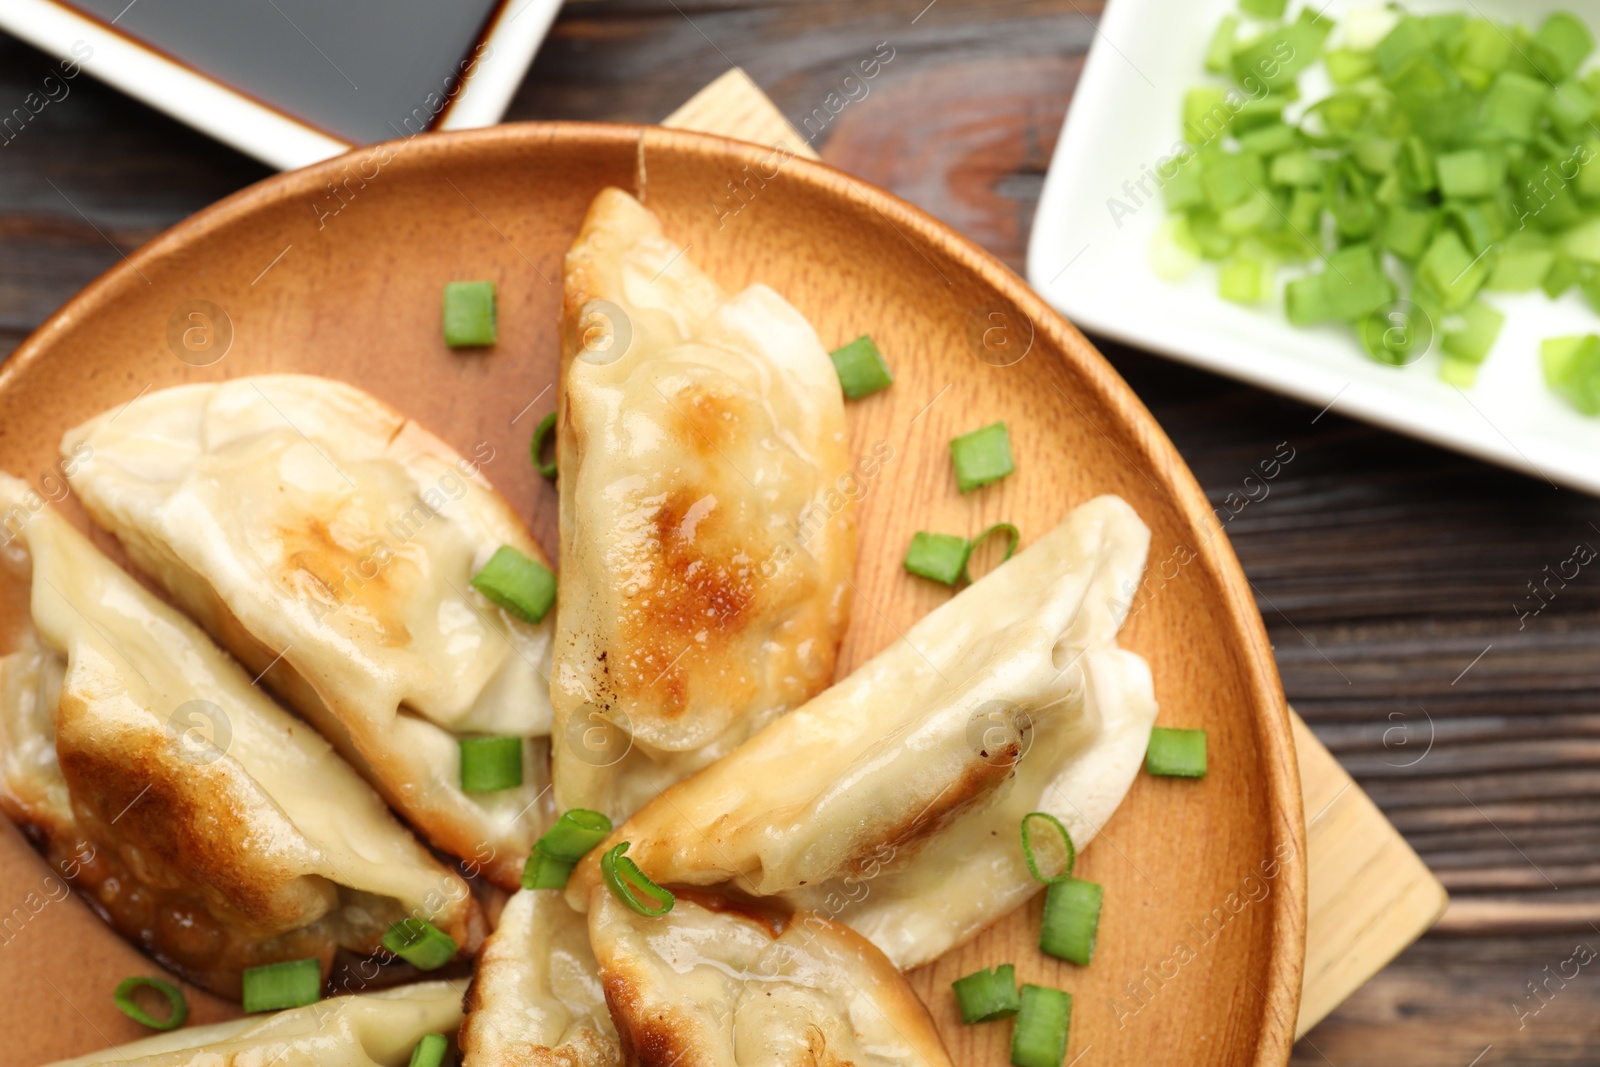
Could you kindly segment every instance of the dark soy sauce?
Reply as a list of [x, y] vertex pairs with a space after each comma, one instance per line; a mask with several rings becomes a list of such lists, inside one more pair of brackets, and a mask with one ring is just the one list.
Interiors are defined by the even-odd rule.
[[475, 48], [500, 0], [132, 0], [63, 0], [68, 5], [230, 87], [338, 137], [359, 144], [405, 136], [426, 129], [460, 89], [460, 75], [476, 54]]

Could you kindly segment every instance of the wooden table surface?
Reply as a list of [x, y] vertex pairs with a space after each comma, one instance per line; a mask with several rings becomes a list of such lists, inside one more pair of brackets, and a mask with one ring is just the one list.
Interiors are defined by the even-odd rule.
[[[1585, 541], [1600, 547], [1600, 502], [1344, 418], [1108, 343], [1104, 351], [1162, 422], [1223, 515], [1268, 624], [1290, 700], [1451, 889], [1456, 903], [1444, 921], [1298, 1045], [1294, 1064], [1594, 1064], [1600, 1053], [1600, 619], [1600, 573], [1541, 584]], [[1096, 0], [983, 3], [960, 0], [708, 0], [611, 0], [569, 3], [512, 105], [508, 118], [656, 121], [730, 65], [740, 64], [802, 130], [809, 115], [823, 159], [886, 187], [947, 221], [1020, 271], [1035, 199], [1095, 26]], [[182, 218], [270, 171], [86, 77], [0, 146], [0, 352], [9, 352], [36, 324], [119, 257]], [[43, 54], [0, 34], [0, 113], [23, 100], [52, 67]], [[868, 92], [835, 115], [813, 111], [881, 41], [894, 53]], [[1295, 452], [1266, 496], [1243, 505], [1245, 476], [1285, 441]]]

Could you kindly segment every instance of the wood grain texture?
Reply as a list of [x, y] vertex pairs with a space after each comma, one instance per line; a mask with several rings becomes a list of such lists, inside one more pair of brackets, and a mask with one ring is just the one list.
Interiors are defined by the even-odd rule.
[[1302, 1037], [1436, 922], [1448, 903], [1444, 887], [1374, 804], [1296, 714], [1293, 721], [1307, 823], [1308, 855], [1308, 933], [1304, 980], [1296, 1033]]
[[[1465, 883], [1479, 870], [1546, 867], [1562, 853], [1600, 857], [1600, 777], [1589, 749], [1600, 692], [1600, 584], [1588, 570], [1521, 629], [1512, 604], [1529, 604], [1526, 585], [1600, 523], [1600, 504], [1356, 421], [1114, 344], [1100, 348], [1157, 417], [1218, 510], [1257, 596], [1291, 701], [1428, 864], [1448, 864]], [[1037, 191], [1094, 28], [1100, 0], [938, 0], [725, 0], [691, 5], [654, 0], [570, 0], [507, 117], [658, 121], [709, 80], [738, 63], [793, 121], [812, 112], [861, 56], [886, 39], [898, 50], [865, 99], [851, 103], [811, 141], [829, 162], [910, 199], [1019, 270]], [[0, 351], [14, 345], [124, 251], [267, 172], [261, 166], [84, 76], [0, 150]], [[1595, 937], [1600, 890], [1555, 879], [1560, 888], [1504, 889], [1457, 884], [1452, 913], [1296, 1046], [1295, 1063], [1465, 1065], [1494, 1043], [1480, 1064], [1591, 1064], [1600, 988], [1588, 968], [1541, 1016], [1520, 1030], [1509, 1005], [1566, 939]], [[54, 66], [46, 56], [0, 35], [0, 104], [17, 104]], [[1299, 451], [1264, 498], [1232, 511], [1246, 477], [1285, 440]], [[890, 134], [917, 157], [913, 165], [878, 144]], [[33, 1022], [0, 1005], [0, 1022]], [[1547, 745], [1538, 755], [1515, 744], [1531, 739]], [[947, 120], [952, 101], [962, 105], [963, 122]]]
[[[1122, 637], [1151, 663], [1164, 722], [1207, 728], [1212, 775], [1199, 784], [1142, 777], [1078, 866], [1108, 894], [1094, 966], [1079, 969], [1044, 957], [1035, 949], [1041, 899], [912, 977], [961, 1064], [1006, 1063], [1006, 1029], [961, 1027], [948, 983], [979, 966], [1014, 959], [1020, 979], [1069, 988], [1079, 999], [1073, 1049], [1128, 1060], [1277, 1065], [1289, 1057], [1304, 948], [1306, 843], [1289, 723], [1258, 613], [1203, 496], [1158, 428], [1090, 346], [997, 263], [929, 217], [832, 169], [791, 158], [730, 218], [714, 201], [728, 177], [771, 166], [772, 150], [661, 128], [528, 125], [418, 140], [399, 149], [331, 220], [310, 209], [345, 159], [263, 183], [196, 216], [113, 269], [49, 321], [0, 370], [0, 457], [21, 473], [48, 470], [62, 430], [87, 416], [168, 384], [276, 370], [336, 371], [456, 442], [495, 449], [484, 471], [527, 517], [545, 546], [554, 546], [554, 493], [524, 459], [555, 365], [556, 267], [591, 196], [608, 183], [636, 190], [706, 270], [730, 288], [765, 280], [805, 311], [829, 346], [870, 328], [897, 368], [895, 387], [850, 407], [851, 451], [864, 455], [880, 440], [894, 449], [858, 506], [861, 545], [853, 620], [840, 660], [844, 672], [893, 641], [949, 591], [907, 577], [899, 564], [914, 529], [975, 530], [1004, 517], [1033, 532], [1054, 525], [1073, 504], [1105, 491], [1122, 494], [1153, 529], [1153, 559], [1188, 559], [1139, 604]], [[497, 281], [501, 342], [489, 353], [449, 352], [438, 335], [437, 294], [444, 281], [468, 275]], [[953, 435], [1000, 417], [1009, 424], [1020, 470], [982, 493], [956, 493], [945, 444]], [[215, 366], [195, 369], [176, 357], [165, 336], [174, 308], [199, 297], [221, 306], [234, 324], [234, 346]], [[1, 991], [32, 1014], [61, 1013], [54, 992], [18, 978], [79, 967], [70, 946], [20, 938]], [[20, 1063], [96, 1043], [73, 1031], [26, 1034]], [[21, 863], [0, 873], [0, 894], [15, 895], [8, 878], [38, 875]], [[103, 1000], [83, 1009], [96, 1023], [113, 1012]], [[993, 316], [1000, 316], [1012, 348], [998, 347]], [[1130, 982], [1154, 998], [1124, 1003]], [[1172, 962], [1178, 942], [1193, 942], [1181, 966]]]

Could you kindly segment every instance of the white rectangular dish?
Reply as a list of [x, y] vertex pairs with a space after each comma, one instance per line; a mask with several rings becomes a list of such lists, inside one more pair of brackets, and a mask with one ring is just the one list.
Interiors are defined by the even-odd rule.
[[[1150, 268], [1148, 248], [1166, 212], [1151, 172], [1181, 138], [1181, 106], [1185, 89], [1219, 80], [1203, 71], [1204, 49], [1221, 17], [1238, 9], [1235, 0], [1109, 0], [1082, 73], [1043, 190], [1030, 241], [1026, 273], [1034, 288], [1079, 327], [1153, 351], [1480, 457], [1550, 482], [1600, 494], [1600, 420], [1585, 418], [1544, 386], [1537, 345], [1546, 336], [1600, 331], [1600, 320], [1575, 288], [1553, 302], [1541, 294], [1490, 294], [1490, 302], [1508, 317], [1474, 388], [1463, 391], [1439, 379], [1437, 350], [1401, 369], [1372, 361], [1348, 326], [1291, 327], [1279, 297], [1252, 307], [1229, 303], [1217, 296], [1217, 265], [1206, 262], [1179, 282], [1162, 281]], [[1600, 3], [1595, 0], [1419, 0], [1403, 5], [1416, 13], [1459, 11], [1536, 26], [1549, 11], [1567, 10], [1600, 27]], [[1330, 0], [1324, 12], [1337, 20], [1351, 9], [1377, 6], [1370, 0]]]

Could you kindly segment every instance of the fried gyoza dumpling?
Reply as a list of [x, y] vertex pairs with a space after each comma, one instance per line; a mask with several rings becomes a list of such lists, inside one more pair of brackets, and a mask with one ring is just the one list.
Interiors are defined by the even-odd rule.
[[0, 805], [121, 933], [178, 971], [222, 995], [237, 997], [243, 968], [281, 960], [318, 957], [326, 970], [338, 948], [375, 953], [389, 924], [408, 916], [425, 917], [471, 952], [482, 939], [482, 916], [465, 882], [434, 859], [325, 740], [254, 687], [249, 676], [191, 622], [150, 594], [18, 480], [0, 474], [0, 618], [8, 619], [0, 656]]
[[[469, 460], [371, 396], [342, 383], [309, 376], [264, 376], [156, 391], [67, 433], [62, 448], [81, 457], [69, 479], [93, 518], [118, 536], [134, 560], [225, 645], [327, 736], [431, 843], [514, 888], [524, 859], [549, 817], [539, 798], [548, 782], [550, 615], [537, 625], [521, 621], [469, 586], [474, 574], [503, 544], [546, 564], [525, 527], [479, 472], [495, 455], [486, 443]], [[523, 785], [494, 793], [462, 790], [458, 739], [474, 733], [523, 737]]]
[[615, 1029], [608, 1014], [590, 942], [586, 917], [570, 909], [558, 890], [521, 890], [507, 902], [496, 929], [480, 954], [469, 998], [469, 1013], [461, 1035], [464, 1067], [621, 1067], [622, 1057]]
[[591, 904], [590, 935], [604, 987], [629, 1063], [659, 1067], [679, 1063], [707, 1067], [805, 1067], [840, 1064], [861, 1067], [949, 1067], [950, 1060], [923, 1005], [891, 962], [873, 945], [848, 928], [809, 912], [776, 919], [747, 913], [714, 897], [680, 894], [672, 910], [660, 918], [637, 915], [600, 886]]
[[553, 756], [558, 807], [598, 809], [619, 820], [670, 784], [725, 753], [777, 716], [829, 685], [847, 616], [856, 542], [846, 441], [841, 388], [831, 361], [808, 321], [778, 294], [759, 283], [729, 297], [665, 236], [656, 217], [626, 193], [608, 188], [597, 197], [566, 260], [558, 445], [562, 566], [555, 655]]
[[463, 1017], [461, 990], [450, 982], [426, 982], [376, 993], [332, 998], [265, 1017], [254, 1017], [172, 1031], [46, 1067], [284, 1067], [406, 1067], [417, 1043], [427, 1034], [453, 1035]]
[[569, 887], [569, 902], [581, 907], [599, 878], [597, 857], [618, 841], [632, 842], [628, 855], [657, 883], [733, 884], [741, 890], [824, 911], [867, 936], [904, 970], [928, 961], [979, 932], [1041, 888], [1026, 869], [1017, 834], [1021, 818], [1034, 810], [1055, 814], [1081, 848], [1112, 814], [1139, 768], [1157, 709], [1144, 660], [1114, 644], [1147, 554], [1149, 532], [1125, 501], [1106, 495], [1078, 507], [1057, 528], [925, 617], [899, 641], [822, 695], [773, 723], [728, 756], [646, 805], [579, 866]]

